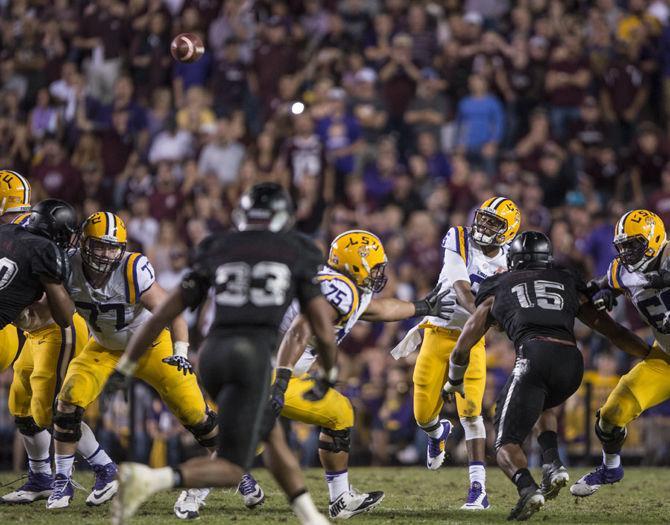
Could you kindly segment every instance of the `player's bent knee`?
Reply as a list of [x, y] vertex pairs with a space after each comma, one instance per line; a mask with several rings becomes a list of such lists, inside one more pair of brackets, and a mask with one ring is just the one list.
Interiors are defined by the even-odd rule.
[[74, 412], [64, 412], [60, 410], [61, 407], [59, 403], [59, 408], [57, 408], [53, 418], [54, 428], [53, 435], [55, 440], [70, 443], [75, 443], [79, 441], [81, 437], [81, 426], [84, 410], [82, 407], [75, 407]]
[[461, 417], [460, 420], [463, 427], [466, 441], [477, 439], [486, 439], [486, 429], [484, 423], [483, 418], [480, 414], [480, 416], [470, 417]]
[[34, 420], [39, 427], [43, 428], [47, 428], [51, 427], [52, 423], [52, 417], [53, 415], [51, 409], [46, 409], [46, 407], [40, 407], [36, 409], [31, 409], [31, 411], [34, 415]]
[[208, 408], [206, 412], [206, 419], [203, 421], [194, 425], [184, 425], [187, 430], [192, 433], [197, 442], [204, 447], [209, 448], [215, 447], [217, 443], [218, 433], [217, 414]]
[[335, 453], [342, 452], [348, 453], [350, 451], [351, 437], [351, 427], [343, 430], [334, 430], [321, 427], [320, 432], [330, 437], [332, 441], [319, 440], [319, 449]]
[[28, 416], [29, 417], [15, 417], [15, 423], [16, 427], [22, 435], [29, 436], [33, 436], [45, 429], [39, 425], [32, 417]]

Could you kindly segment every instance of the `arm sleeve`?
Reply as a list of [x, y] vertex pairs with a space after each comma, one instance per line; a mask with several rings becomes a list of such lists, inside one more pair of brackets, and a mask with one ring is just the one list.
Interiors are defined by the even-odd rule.
[[191, 310], [195, 310], [206, 298], [212, 283], [211, 273], [206, 263], [208, 252], [213, 240], [212, 237], [207, 237], [198, 245], [194, 252], [192, 270], [184, 276], [180, 285], [181, 293], [183, 301]]
[[296, 294], [301, 307], [304, 308], [309, 301], [321, 293], [321, 289], [317, 277], [318, 267], [323, 264], [323, 255], [316, 245], [311, 241], [304, 237], [300, 237], [302, 246], [299, 252], [301, 259], [294, 277], [296, 280]]
[[496, 274], [496, 275], [489, 277], [483, 281], [480, 285], [479, 290], [475, 298], [475, 305], [477, 307], [485, 301], [489, 296], [494, 296], [497, 288], [498, 282], [498, 278], [500, 274]]
[[142, 255], [135, 261], [135, 267], [133, 270], [135, 274], [136, 284], [138, 288], [138, 292], [137, 296], [138, 298], [154, 284], [155, 280], [155, 271], [153, 267], [146, 256]]
[[46, 278], [49, 280], [60, 283], [67, 283], [70, 273], [70, 264], [69, 259], [64, 252], [51, 242], [45, 242], [43, 246], [39, 246], [33, 251], [32, 264], [32, 268], [33, 274], [39, 278]]

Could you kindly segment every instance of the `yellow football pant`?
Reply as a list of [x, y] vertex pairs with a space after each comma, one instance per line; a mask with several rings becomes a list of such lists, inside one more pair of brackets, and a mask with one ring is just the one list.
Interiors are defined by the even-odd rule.
[[32, 416], [37, 425], [42, 428], [50, 428], [52, 421], [52, 409], [56, 395], [72, 359], [82, 351], [88, 340], [88, 331], [86, 322], [76, 313], [73, 317], [73, 324], [67, 328], [62, 328], [54, 323], [30, 333], [26, 332], [26, 339], [18, 359], [13, 363], [14, 374], [9, 394], [9, 412], [16, 417], [27, 417]]
[[285, 403], [281, 415], [289, 419], [334, 430], [343, 430], [354, 426], [354, 413], [352, 405], [348, 398], [331, 387], [322, 400], [312, 401], [304, 399], [303, 395], [313, 387], [315, 381], [306, 374], [300, 377], [295, 377], [290, 379], [285, 396]]
[[0, 330], [0, 371], [7, 369], [11, 365], [15, 358], [19, 348], [19, 342], [17, 330], [14, 325], [9, 324]]
[[[162, 362], [163, 359], [172, 355], [172, 343], [170, 333], [165, 329], [138, 363], [136, 377], [146, 382], [156, 390], [169, 409], [184, 426], [191, 426], [201, 422], [206, 415], [206, 404], [194, 374], [185, 375], [175, 367]], [[106, 349], [91, 338], [80, 355], [72, 361], [57, 399], [70, 404], [85, 408], [97, 398], [122, 355], [122, 351]]]
[[[442, 389], [448, 378], [449, 360], [460, 334], [459, 330], [446, 329], [429, 324], [423, 324], [424, 336], [413, 374], [414, 392], [414, 412], [417, 423], [421, 426], [425, 426], [432, 422], [438, 417], [443, 405], [441, 394]], [[464, 378], [465, 400], [457, 394], [456, 403], [459, 417], [475, 417], [481, 415], [483, 398], [486, 384], [486, 361], [484, 337], [471, 349], [470, 360]]]
[[670, 356], [661, 350], [655, 343], [648, 357], [633, 367], [628, 373], [623, 376], [608, 397], [604, 405], [600, 410], [600, 417], [605, 421], [619, 427], [624, 427], [646, 410], [670, 398]]

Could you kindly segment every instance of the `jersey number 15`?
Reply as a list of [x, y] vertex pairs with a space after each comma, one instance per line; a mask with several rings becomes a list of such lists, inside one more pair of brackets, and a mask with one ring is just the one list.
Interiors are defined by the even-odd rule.
[[533, 282], [534, 294], [536, 302], [533, 302], [529, 296], [527, 283], [522, 283], [514, 286], [510, 289], [516, 295], [520, 305], [523, 308], [532, 308], [537, 305], [539, 307], [546, 310], [562, 310], [564, 303], [563, 297], [554, 290], [564, 290], [564, 284], [552, 281], [538, 280]]

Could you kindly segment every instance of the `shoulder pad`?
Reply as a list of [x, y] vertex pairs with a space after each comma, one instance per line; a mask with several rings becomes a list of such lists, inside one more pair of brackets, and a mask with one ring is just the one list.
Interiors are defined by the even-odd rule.
[[129, 304], [135, 304], [144, 292], [145, 292], [152, 286], [155, 281], [155, 272], [151, 264], [143, 254], [135, 252], [131, 252], [126, 256], [125, 261], [121, 263], [125, 285], [126, 293], [126, 297]]
[[466, 263], [467, 264], [469, 256], [468, 257], [469, 243], [469, 234], [466, 228], [462, 226], [457, 226], [449, 229], [443, 240], [442, 245], [444, 248], [459, 254]]

